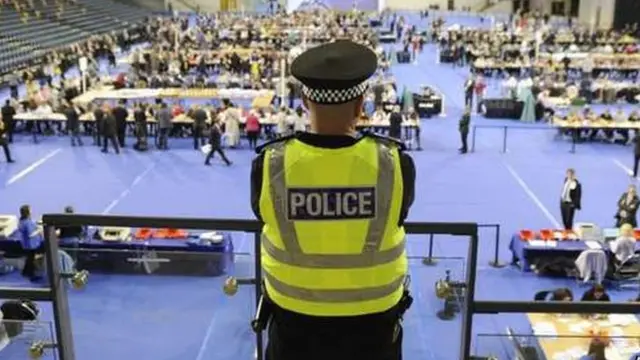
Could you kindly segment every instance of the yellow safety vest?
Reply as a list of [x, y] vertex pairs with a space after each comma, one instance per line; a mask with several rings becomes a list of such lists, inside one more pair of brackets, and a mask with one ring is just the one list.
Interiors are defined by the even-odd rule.
[[294, 139], [270, 145], [265, 152], [260, 203], [260, 213], [265, 225], [262, 234], [262, 263], [266, 291], [273, 302], [284, 309], [312, 316], [350, 316], [370, 314], [386, 311], [398, 303], [402, 296], [407, 267], [404, 229], [398, 226], [402, 200], [403, 186], [398, 149], [394, 144], [371, 138], [364, 138], [351, 147], [335, 149], [317, 148]]

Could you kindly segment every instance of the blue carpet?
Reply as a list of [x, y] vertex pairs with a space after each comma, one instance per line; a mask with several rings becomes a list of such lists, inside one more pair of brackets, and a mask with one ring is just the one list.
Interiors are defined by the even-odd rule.
[[[554, 139], [554, 133], [543, 130], [510, 130], [509, 135], [509, 153], [499, 154], [502, 143], [502, 129], [482, 129], [477, 136], [476, 153], [464, 156], [458, 155], [457, 121], [463, 109], [462, 83], [467, 70], [435, 63], [435, 47], [428, 45], [416, 64], [396, 65], [393, 71], [400, 85], [415, 89], [422, 84], [433, 85], [445, 94], [447, 117], [423, 120], [422, 141], [425, 151], [412, 153], [417, 165], [417, 195], [410, 216], [411, 221], [465, 221], [501, 225], [501, 261], [508, 262], [508, 241], [512, 233], [521, 228], [542, 228], [552, 226], [559, 218], [557, 195], [566, 167], [574, 167], [584, 186], [584, 208], [577, 219], [611, 225], [617, 198], [629, 183], [624, 167], [631, 161], [630, 149], [615, 145], [581, 144], [576, 154], [569, 153], [569, 143]], [[65, 205], [73, 205], [78, 212], [135, 215], [192, 216], [216, 218], [251, 218], [248, 192], [250, 163], [253, 156], [249, 150], [228, 151], [234, 166], [227, 168], [218, 163], [204, 168], [202, 153], [190, 149], [189, 141], [171, 139], [171, 152], [139, 153], [129, 150], [120, 156], [102, 154], [94, 147], [70, 148], [68, 139], [52, 137], [35, 146], [26, 138], [19, 138], [12, 148], [19, 163], [9, 166], [0, 163], [0, 213], [16, 213], [20, 204], [30, 204], [36, 214], [60, 211]], [[222, 296], [222, 278], [202, 278], [93, 275], [86, 290], [69, 292], [77, 359], [107, 360], [132, 358], [177, 360], [194, 359], [234, 360], [251, 358], [254, 350], [249, 322], [253, 315], [253, 294], [243, 288], [235, 298]], [[444, 237], [435, 237], [434, 253], [440, 260], [436, 266], [428, 268], [415, 259], [411, 264], [412, 284], [416, 302], [406, 317], [405, 350], [407, 360], [445, 360], [458, 358], [460, 317], [450, 322], [439, 321], [435, 314], [443, 305], [434, 295], [434, 283], [450, 271], [454, 279], [461, 279], [466, 268], [467, 239]], [[494, 231], [483, 228], [480, 240], [477, 298], [498, 300], [529, 300], [536, 290], [567, 286], [579, 294], [584, 290], [571, 280], [542, 279], [512, 268], [494, 269], [486, 265], [493, 257]], [[522, 334], [529, 328], [524, 315], [476, 316], [474, 334], [502, 334], [507, 324]], [[474, 350], [507, 359], [504, 337], [475, 336]], [[427, 254], [427, 237], [410, 236], [409, 255], [422, 256]], [[233, 235], [238, 252], [252, 252], [252, 238], [239, 233]], [[252, 257], [239, 256], [234, 274], [247, 275], [252, 271]], [[16, 274], [0, 278], [0, 286], [25, 286]], [[628, 292], [612, 291], [613, 299], [626, 300], [634, 295]], [[473, 117], [475, 124], [500, 124], [505, 123]], [[44, 319], [51, 319], [51, 310], [44, 308]]]

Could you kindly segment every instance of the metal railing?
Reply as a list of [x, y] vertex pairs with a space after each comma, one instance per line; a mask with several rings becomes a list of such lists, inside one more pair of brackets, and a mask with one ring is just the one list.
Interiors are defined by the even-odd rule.
[[[495, 234], [494, 241], [494, 250], [493, 259], [489, 263], [490, 266], [496, 268], [501, 268], [505, 266], [505, 264], [500, 262], [500, 251], [501, 229], [501, 224], [477, 224], [478, 229], [486, 228], [490, 229], [494, 229]], [[426, 257], [422, 257], [423, 263], [425, 265], [431, 266], [437, 264], [437, 259], [443, 259], [443, 257], [434, 255], [434, 246], [435, 234], [429, 234], [428, 252]]]
[[[57, 255], [58, 248], [54, 229], [67, 226], [127, 227], [132, 228], [174, 228], [253, 233], [255, 260], [254, 279], [262, 279], [260, 251], [260, 233], [262, 226], [260, 222], [253, 220], [143, 217], [66, 214], [49, 214], [43, 216], [42, 220], [45, 231], [46, 253], [49, 278], [51, 285], [50, 289], [16, 289], [0, 288], [0, 298], [15, 299], [30, 299], [40, 301], [52, 301], [54, 306], [54, 319], [57, 343], [55, 347], [60, 360], [75, 360], [67, 296], [61, 281], [60, 270], [57, 261], [53, 261]], [[468, 236], [471, 244], [468, 249], [465, 281], [469, 287], [466, 306], [463, 310], [463, 322], [460, 347], [461, 359], [466, 359], [471, 352], [472, 326], [472, 308], [476, 278], [478, 246], [478, 225], [474, 223], [424, 223], [410, 222], [405, 224], [405, 230], [408, 234]], [[257, 360], [262, 360], [264, 345], [262, 332], [257, 332], [256, 337]], [[259, 304], [262, 290], [260, 281], [253, 281], [256, 304]], [[251, 319], [247, 319], [247, 324]]]
[[[535, 126], [535, 125], [530, 126], [522, 125], [486, 125], [472, 125], [471, 138], [470, 151], [475, 153], [478, 129], [497, 129], [502, 130], [501, 153], [505, 153], [508, 152], [508, 141], [509, 129], [514, 129], [538, 131], [538, 130], [549, 131], [554, 131], [560, 134], [561, 129], [550, 125]], [[570, 150], [571, 154], [576, 152], [577, 137], [574, 133], [571, 135]], [[569, 131], [579, 131], [580, 128], [566, 129]]]

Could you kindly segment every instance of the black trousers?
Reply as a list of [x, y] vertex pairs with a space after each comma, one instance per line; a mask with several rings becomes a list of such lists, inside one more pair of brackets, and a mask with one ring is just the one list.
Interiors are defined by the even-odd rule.
[[120, 146], [121, 147], [125, 147], [126, 143], [125, 144], [126, 134], [126, 124], [120, 124], [118, 125], [117, 134], [117, 139]]
[[640, 154], [634, 154], [634, 161], [633, 172], [633, 176], [636, 177], [638, 176], [638, 169], [640, 161]]
[[110, 141], [116, 153], [119, 153], [119, 145], [117, 139], [115, 135], [105, 135], [103, 141], [103, 146], [102, 150], [103, 152], [107, 152], [109, 143]]
[[229, 159], [227, 158], [225, 153], [223, 149], [221, 147], [217, 146], [216, 147], [212, 146], [211, 149], [207, 155], [205, 162], [207, 165], [214, 156], [216, 152], [217, 153], [218, 153], [222, 159], [227, 165], [231, 163]]
[[3, 139], [0, 139], [0, 145], [3, 149], [4, 154], [6, 161], [10, 162], [12, 160], [10, 150], [7, 141]]
[[204, 130], [202, 126], [194, 126], [193, 132], [193, 136], [194, 150], [198, 150], [200, 146], [204, 146], [205, 144], [205, 139], [203, 136], [203, 130]]
[[9, 143], [12, 143], [13, 141], [13, 133], [15, 124], [15, 120], [4, 120], [4, 127], [5, 127], [4, 131], [6, 135], [6, 137]]
[[23, 250], [24, 254], [26, 257], [25, 263], [22, 272], [23, 276], [31, 279], [35, 278], [40, 275], [38, 272], [40, 270], [36, 260], [37, 255], [42, 254], [43, 250], [42, 245], [40, 248], [34, 249], [27, 249]]
[[562, 221], [564, 226], [566, 230], [570, 230], [573, 229], [573, 225], [575, 212], [575, 208], [573, 204], [569, 202], [561, 201], [560, 208], [561, 206], [561, 211]]
[[382, 313], [363, 316], [341, 317], [312, 317], [284, 310], [274, 305], [275, 309], [268, 330], [268, 343], [266, 351], [266, 360], [352, 360], [356, 359], [377, 360], [402, 360], [402, 329], [396, 333], [399, 315], [397, 307]]
[[461, 141], [461, 146], [460, 150], [463, 152], [467, 152], [468, 150], [468, 131], [460, 131]]

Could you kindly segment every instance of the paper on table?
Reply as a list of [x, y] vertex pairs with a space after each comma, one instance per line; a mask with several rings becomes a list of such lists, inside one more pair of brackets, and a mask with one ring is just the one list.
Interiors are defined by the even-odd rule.
[[602, 248], [601, 244], [595, 241], [584, 241], [584, 244], [590, 249], [602, 249]]
[[575, 323], [568, 326], [569, 330], [574, 333], [584, 334], [590, 325], [589, 323], [581, 322], [579, 323]]
[[550, 247], [554, 248], [557, 247], [557, 241], [546, 241], [546, 247]]
[[628, 314], [610, 314], [609, 317], [609, 321], [612, 325], [617, 326], [627, 326], [636, 321], [636, 319], [634, 315]]
[[528, 241], [528, 243], [529, 246], [541, 247], [545, 247], [546, 245], [546, 241], [540, 240], [532, 240]]
[[557, 336], [557, 331], [554, 324], [549, 322], [539, 322], [538, 324], [537, 322], [533, 328], [534, 335], [545, 336], [553, 337]]

